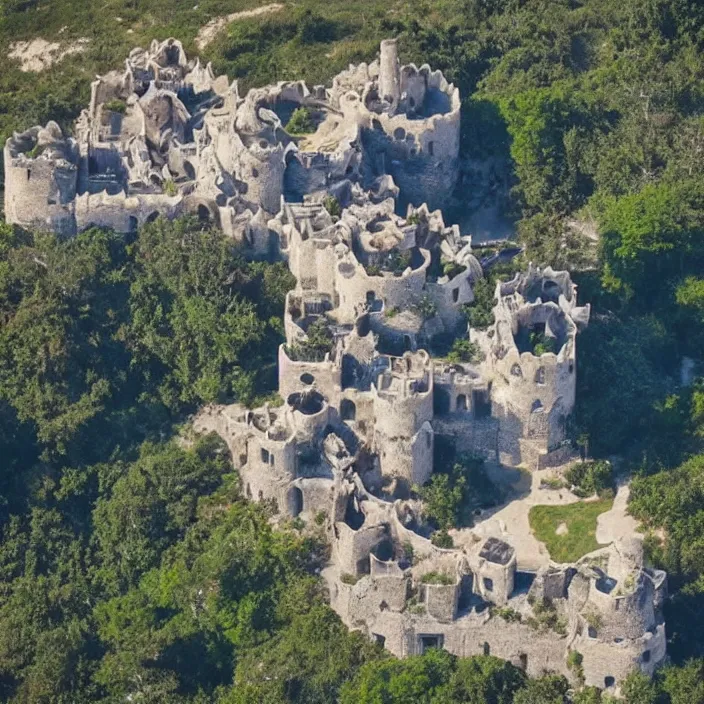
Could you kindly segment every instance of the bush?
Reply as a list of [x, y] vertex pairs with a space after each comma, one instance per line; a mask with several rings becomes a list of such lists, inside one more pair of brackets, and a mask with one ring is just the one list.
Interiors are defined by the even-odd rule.
[[292, 135], [300, 135], [313, 133], [316, 128], [312, 118], [312, 111], [306, 107], [299, 107], [294, 110], [285, 128], [288, 133]]
[[342, 211], [341, 206], [338, 200], [334, 196], [328, 195], [323, 200], [323, 206], [332, 217], [340, 217]]
[[565, 472], [565, 477], [568, 483], [574, 487], [577, 495], [583, 497], [590, 496], [594, 494], [603, 495], [608, 491], [614, 489], [614, 481], [612, 467], [608, 461], [589, 461], [587, 462], [580, 462], [573, 465]]
[[443, 572], [432, 571], [422, 575], [421, 582], [424, 584], [453, 585], [456, 580], [450, 575]]
[[447, 531], [445, 529], [434, 532], [431, 537], [431, 543], [437, 547], [446, 549], [450, 549], [454, 547], [454, 542], [452, 536], [451, 537]]
[[446, 357], [447, 361], [453, 363], [466, 363], [479, 362], [481, 359], [481, 352], [477, 343], [472, 342], [465, 337], [455, 340], [450, 351]]
[[114, 99], [109, 101], [104, 104], [104, 108], [109, 111], [114, 113], [125, 114], [127, 106], [125, 100]]

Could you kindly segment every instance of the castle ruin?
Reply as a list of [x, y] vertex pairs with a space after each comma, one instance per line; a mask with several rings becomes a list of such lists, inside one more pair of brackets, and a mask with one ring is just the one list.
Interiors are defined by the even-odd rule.
[[[666, 588], [665, 573], [644, 566], [641, 543], [628, 537], [568, 565], [549, 563], [528, 571], [518, 550], [499, 536], [473, 534], [461, 547], [441, 548], [432, 543], [414, 489], [428, 482], [434, 472], [435, 446], [440, 440], [497, 466], [526, 468], [535, 472], [569, 463], [573, 452], [567, 428], [576, 400], [576, 336], [589, 322], [590, 306], [580, 306], [569, 273], [533, 267], [496, 286], [492, 323], [485, 330], [469, 329], [464, 311], [485, 271], [457, 226], [446, 226], [441, 211], [457, 183], [459, 164], [460, 99], [458, 90], [427, 66], [400, 66], [395, 40], [382, 41], [379, 61], [350, 67], [334, 78], [330, 88], [288, 81], [238, 94], [237, 84], [186, 57], [180, 42], [173, 39], [131, 52], [124, 69], [95, 79], [90, 104], [76, 123], [75, 136], [65, 136], [54, 122], [13, 136], [5, 144], [6, 215], [8, 222], [69, 236], [95, 225], [128, 234], [153, 219], [192, 213], [222, 229], [252, 257], [286, 260], [298, 284], [287, 294], [284, 317], [285, 341], [278, 351], [280, 405], [251, 409], [238, 405], [206, 407], [193, 422], [197, 431], [216, 431], [228, 443], [247, 498], [271, 502], [280, 515], [322, 523], [330, 539], [333, 557], [324, 571], [332, 606], [350, 628], [360, 629], [400, 657], [441, 646], [459, 655], [492, 654], [510, 660], [533, 676], [548, 670], [614, 692], [634, 667], [650, 674], [666, 657], [662, 605]], [[474, 343], [470, 362], [451, 362], [436, 352], [440, 343], [459, 339]], [[290, 134], [285, 128], [300, 109], [308, 123], [305, 135]]]

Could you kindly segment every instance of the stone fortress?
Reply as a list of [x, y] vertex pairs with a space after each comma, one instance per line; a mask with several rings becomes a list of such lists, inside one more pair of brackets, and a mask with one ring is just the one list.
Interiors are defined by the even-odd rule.
[[[11, 137], [5, 147], [7, 222], [70, 236], [90, 226], [105, 226], [127, 234], [160, 216], [171, 218], [190, 213], [221, 228], [253, 257], [286, 260], [298, 284], [286, 297], [284, 324], [286, 343], [279, 348], [279, 392], [283, 405], [250, 409], [237, 405], [204, 408], [194, 421], [196, 431], [217, 431], [228, 443], [247, 498], [274, 503], [278, 514], [322, 524], [333, 548], [324, 573], [333, 607], [349, 627], [363, 630], [399, 657], [441, 646], [459, 655], [492, 654], [507, 659], [536, 676], [547, 670], [614, 692], [634, 667], [650, 674], [666, 658], [662, 611], [667, 575], [644, 566], [641, 542], [626, 536], [568, 566], [547, 561], [527, 570], [525, 556], [499, 532], [466, 530], [458, 548], [440, 548], [433, 543], [414, 489], [430, 480], [439, 439], [498, 468], [522, 467], [535, 473], [564, 466], [573, 456], [567, 430], [575, 402], [577, 333], [589, 323], [589, 306], [580, 306], [569, 273], [534, 267], [495, 287], [494, 321], [486, 330], [468, 329], [464, 311], [485, 271], [472, 252], [471, 238], [445, 223], [440, 209], [453, 192], [459, 173], [460, 100], [458, 90], [428, 66], [399, 65], [395, 40], [382, 41], [379, 61], [351, 67], [334, 78], [330, 88], [286, 81], [239, 95], [237, 84], [186, 57], [180, 42], [172, 39], [130, 52], [124, 70], [96, 78], [89, 107], [76, 122], [75, 137], [65, 136], [54, 122]], [[452, 363], [427, 351], [457, 339], [474, 342], [470, 362]], [[290, 134], [284, 127], [301, 108], [310, 122], [305, 135]]]

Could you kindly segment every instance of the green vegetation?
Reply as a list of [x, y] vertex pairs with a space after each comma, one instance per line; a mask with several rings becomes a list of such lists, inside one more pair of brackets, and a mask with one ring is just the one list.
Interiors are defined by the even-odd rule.
[[449, 534], [446, 529], [442, 529], [432, 533], [431, 537], [431, 541], [434, 546], [445, 549], [450, 549], [454, 547], [454, 542], [453, 538]]
[[477, 362], [481, 361], [481, 352], [477, 343], [470, 342], [466, 337], [455, 339], [449, 352], [446, 356], [446, 360], [451, 363], [464, 363]]
[[[435, 653], [398, 663], [348, 632], [310, 592], [307, 549], [294, 534], [271, 532], [263, 512], [239, 502], [230, 469], [199, 445], [198, 466], [171, 443], [175, 425], [206, 401], [231, 400], [252, 403], [273, 389], [283, 296], [292, 283], [285, 267], [243, 263], [226, 240], [193, 225], [153, 223], [130, 243], [94, 230], [69, 243], [0, 227], [0, 447], [5, 463], [0, 474], [0, 699], [12, 702], [164, 701], [175, 702], [332, 702], [345, 681], [344, 701], [597, 703], [594, 691], [571, 695], [563, 678], [549, 676], [527, 683], [520, 672], [492, 659], [457, 660]], [[704, 615], [703, 515], [704, 383], [679, 384], [683, 357], [690, 357], [699, 376], [704, 346], [704, 203], [703, 121], [704, 6], [696, 0], [508, 0], [420, 0], [399, 4], [305, 0], [283, 11], [236, 21], [208, 46], [202, 57], [246, 87], [298, 77], [320, 84], [351, 62], [372, 60], [381, 37], [398, 36], [403, 61], [428, 62], [459, 87], [463, 98], [462, 158], [490, 163], [497, 209], [514, 217], [525, 260], [576, 270], [581, 302], [592, 303], [592, 319], [578, 341], [577, 416], [570, 432], [592, 458], [619, 454], [625, 472], [637, 472], [630, 510], [651, 531], [647, 547], [654, 564], [669, 569], [668, 651], [677, 665], [663, 669], [652, 684], [635, 675], [624, 688], [626, 704], [682, 704], [704, 700], [702, 662]], [[249, 1], [115, 0], [110, 6], [67, 0], [7, 0], [0, 9], [0, 46], [37, 37], [65, 42], [88, 37], [87, 49], [36, 75], [6, 59], [0, 78], [0, 139], [51, 118], [67, 129], [87, 102], [93, 76], [118, 68], [132, 47], [177, 35], [192, 56], [197, 30], [212, 18], [254, 6]], [[506, 273], [498, 265], [475, 288], [476, 301], [466, 311], [474, 329], [491, 325], [495, 281]], [[557, 517], [544, 529], [551, 551], [582, 535], [577, 527], [556, 537]], [[453, 500], [436, 514], [451, 521], [459, 515]], [[583, 228], [599, 234], [597, 243], [579, 234]], [[595, 471], [577, 484], [599, 483]], [[450, 497], [458, 482], [447, 472]]]
[[532, 353], [536, 356], [540, 356], [547, 353], [553, 353], [555, 354], [559, 352], [555, 338], [546, 336], [543, 332], [530, 332], [529, 341]]
[[545, 598], [535, 603], [532, 603], [533, 615], [525, 619], [525, 623], [532, 628], [536, 630], [551, 630], [562, 637], [567, 634], [567, 624], [564, 618], [559, 617], [556, 608], [549, 599]]
[[448, 585], [452, 585], [456, 583], [456, 579], [447, 573], [432, 571], [422, 575], [421, 580], [423, 584]]
[[309, 108], [303, 107], [299, 107], [294, 110], [285, 128], [288, 133], [292, 135], [300, 135], [313, 133], [315, 130], [315, 125], [312, 118], [312, 112]]
[[596, 494], [601, 496], [610, 491], [613, 492], [614, 486], [613, 470], [611, 464], [607, 461], [590, 461], [576, 463], [570, 466], [565, 473], [565, 478], [568, 484], [574, 487], [574, 492], [579, 496], [586, 497]]
[[323, 206], [333, 218], [339, 218], [342, 211], [341, 206], [338, 200], [333, 196], [327, 195], [323, 200]]
[[320, 317], [311, 324], [308, 328], [305, 339], [286, 348], [287, 353], [291, 359], [297, 361], [316, 362], [320, 362], [324, 360], [326, 355], [332, 352], [333, 342], [333, 336], [330, 330], [328, 321], [324, 317]]
[[172, 179], [168, 179], [164, 182], [163, 189], [164, 193], [169, 196], [172, 197], [178, 194], [178, 187]]
[[104, 108], [111, 112], [122, 114], [126, 112], [127, 105], [124, 100], [116, 99], [108, 101], [104, 104]]
[[526, 685], [526, 676], [521, 670], [498, 658], [481, 656], [463, 659], [456, 658], [442, 650], [431, 649], [423, 656], [416, 656], [401, 660], [388, 659], [372, 662], [362, 667], [351, 682], [342, 687], [340, 704], [376, 704], [380, 702], [405, 702], [417, 704], [487, 704], [512, 704], [514, 695]]
[[473, 525], [473, 515], [476, 509], [491, 507], [499, 503], [502, 498], [501, 492], [491, 481], [487, 475], [483, 460], [469, 455], [456, 455], [453, 445], [442, 438], [436, 438], [435, 449], [434, 472], [430, 481], [425, 485], [415, 489], [423, 501], [426, 519], [433, 525], [441, 529]]
[[[531, 529], [537, 539], [545, 544], [553, 560], [557, 562], [574, 562], [586, 554], [595, 550], [599, 547], [595, 537], [597, 517], [610, 509], [613, 503], [612, 498], [587, 502], [583, 501], [571, 504], [556, 506], [541, 505], [530, 507], [529, 518]], [[562, 535], [557, 534], [557, 528], [564, 523], [568, 532]]]

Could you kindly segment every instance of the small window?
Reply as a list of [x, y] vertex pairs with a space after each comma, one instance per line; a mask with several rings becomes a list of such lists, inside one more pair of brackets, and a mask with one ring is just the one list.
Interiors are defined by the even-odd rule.
[[275, 457], [273, 453], [271, 453], [270, 456], [270, 464], [273, 468], [275, 465]]
[[434, 143], [431, 141], [430, 140], [427, 147], [429, 155], [432, 156], [434, 155]]
[[519, 378], [523, 376], [522, 371], [520, 365], [516, 363], [511, 368], [511, 375]]
[[543, 405], [541, 401], [539, 400], [535, 400], [532, 405], [531, 409], [531, 413], [542, 412], [543, 410]]
[[604, 678], [604, 682], [605, 688], [610, 688], [614, 686], [615, 684], [615, 678], [612, 676], [607, 676]]
[[483, 655], [485, 656], [489, 656], [491, 651], [490, 646], [488, 642], [484, 642], [483, 645]]
[[261, 448], [260, 452], [261, 456], [261, 462], [265, 464], [269, 464], [270, 459], [270, 455], [269, 451], [264, 448]]
[[527, 654], [524, 653], [519, 655], [520, 667], [521, 669], [525, 671], [527, 670], [528, 658]]
[[452, 289], [452, 297], [454, 303], [458, 302], [459, 296], [459, 287]]
[[595, 638], [597, 637], [597, 633], [596, 629], [592, 626], [588, 626], [588, 636], [591, 638]]
[[354, 402], [349, 399], [342, 399], [340, 407], [340, 413], [342, 421], [355, 421], [356, 417], [356, 406]]
[[574, 369], [574, 363], [570, 361], [568, 369], [570, 374], [573, 373]]
[[412, 108], [414, 108], [416, 104], [415, 101], [416, 100], [412, 97], [409, 97], [409, 106]]
[[536, 372], [535, 377], [535, 383], [540, 385], [544, 385], [545, 383], [545, 370], [543, 367], [539, 367]]
[[385, 643], [385, 637], [382, 635], [373, 633], [372, 635], [374, 642], [382, 647], [384, 647]]
[[312, 385], [314, 383], [315, 379], [313, 375], [309, 373], [303, 373], [300, 377], [300, 381], [304, 384], [308, 385]]
[[457, 396], [456, 405], [456, 411], [467, 411], [467, 398], [465, 394], [461, 394]]
[[424, 653], [431, 648], [441, 649], [443, 646], [443, 635], [421, 635], [419, 639], [420, 639], [420, 651], [422, 655]]
[[483, 578], [483, 584], [485, 589], [490, 592], [493, 591], [493, 580], [489, 578]]
[[251, 172], [251, 174], [253, 178], [257, 178], [259, 175], [259, 171], [254, 167], [252, 167]]
[[431, 447], [432, 443], [432, 434], [431, 432], [427, 432], [426, 435], [426, 444], [428, 449]]
[[406, 136], [406, 132], [404, 128], [402, 127], [397, 127], [394, 131], [393, 135], [396, 140], [404, 140]]
[[651, 650], [647, 650], [643, 652], [642, 657], [642, 662], [645, 663], [649, 663], [651, 659]]
[[31, 178], [31, 170], [29, 169], [27, 169], [27, 180], [28, 182]]

